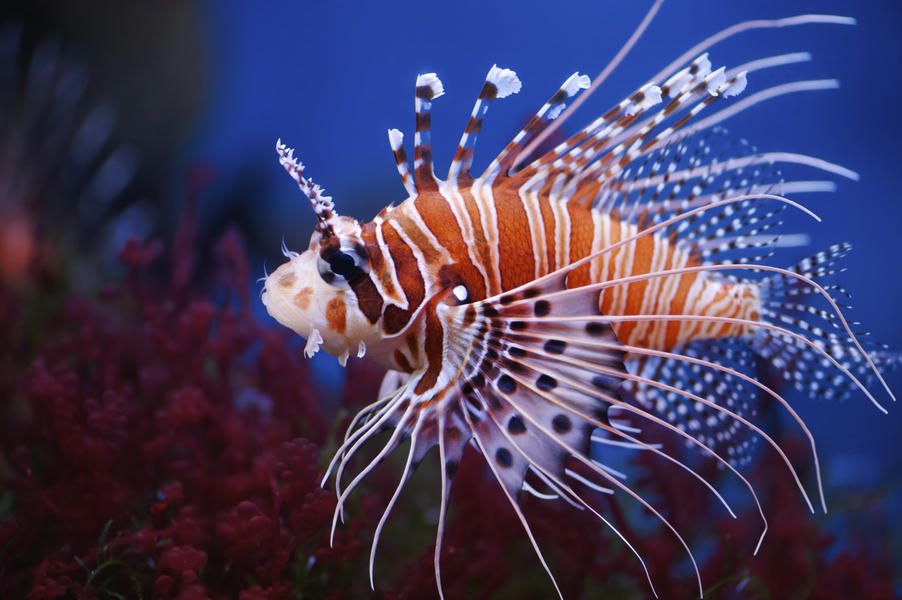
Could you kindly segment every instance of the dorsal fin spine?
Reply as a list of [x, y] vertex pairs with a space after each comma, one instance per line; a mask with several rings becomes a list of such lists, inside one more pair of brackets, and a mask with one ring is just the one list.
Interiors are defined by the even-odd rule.
[[498, 98], [503, 98], [519, 92], [522, 84], [514, 71], [497, 67], [493, 65], [486, 76], [482, 89], [475, 103], [466, 127], [462, 134], [453, 160], [448, 173], [448, 184], [457, 185], [458, 179], [471, 180], [470, 173], [477, 134], [481, 131], [484, 118], [492, 101]]
[[415, 100], [416, 123], [415, 130], [414, 173], [417, 189], [421, 191], [428, 189], [433, 190], [438, 189], [438, 183], [434, 173], [431, 140], [431, 109], [432, 101], [444, 94], [444, 88], [441, 81], [435, 73], [419, 74], [416, 81]]

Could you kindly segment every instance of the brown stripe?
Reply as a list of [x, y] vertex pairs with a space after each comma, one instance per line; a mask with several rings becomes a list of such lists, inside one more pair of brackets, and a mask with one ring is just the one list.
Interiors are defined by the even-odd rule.
[[563, 89], [559, 89], [551, 98], [547, 103], [551, 106], [564, 102], [570, 97]]
[[[418, 207], [421, 198], [430, 195], [437, 194], [437, 191], [418, 195], [414, 203], [406, 203], [393, 213], [390, 219], [394, 226], [400, 228], [423, 255], [428, 267], [437, 271], [442, 262], [443, 256], [440, 250], [436, 248], [423, 231], [421, 227], [410, 217], [407, 211], [416, 211], [422, 214]], [[428, 277], [428, 273], [423, 276]]]
[[528, 217], [524, 206], [516, 191], [509, 188], [496, 189], [493, 198], [498, 221], [499, 268], [502, 290], [509, 290], [533, 280], [535, 276], [535, 254], [536, 250], [533, 246]]
[[420, 161], [420, 166], [416, 169], [414, 174], [417, 187], [420, 192], [424, 192], [438, 189], [438, 185], [433, 173], [432, 160], [432, 152], [431, 145], [427, 144], [421, 144], [420, 146], [416, 146], [414, 152], [415, 162]]
[[[554, 217], [550, 202], [547, 196], [547, 185], [546, 189], [541, 191], [538, 196], [540, 209], [545, 233], [545, 249], [549, 273], [557, 269], [556, 259], [554, 245], [555, 236]], [[542, 248], [537, 248], [536, 251], [541, 252]]]
[[[569, 257], [571, 264], [589, 255], [591, 251], [595, 235], [601, 234], [595, 231], [591, 211], [574, 203], [567, 203], [567, 213], [571, 226], [569, 250]], [[568, 287], [577, 287], [590, 284], [590, 265], [587, 264], [573, 271], [567, 278]]]
[[[471, 162], [474, 152], [472, 147], [462, 147], [458, 146], [454, 159], [454, 160], [458, 162]], [[467, 169], [470, 167], [467, 165]]]
[[442, 266], [454, 271], [449, 275], [449, 279], [456, 276], [458, 283], [465, 285], [469, 293], [471, 300], [480, 300], [486, 298], [486, 287], [485, 282], [481, 274], [470, 258], [467, 244], [464, 240], [457, 220], [446, 199], [438, 192], [419, 194], [413, 206], [429, 230], [441, 243], [450, 256], [454, 264]]
[[[632, 254], [632, 270], [618, 275], [622, 278], [650, 273], [654, 250], [654, 243], [653, 236], [647, 235], [638, 238], [625, 246], [622, 250]], [[648, 281], [644, 280], [618, 286], [621, 294], [626, 294], [624, 314], [635, 315], [641, 312], [641, 304], [648, 286]], [[637, 326], [636, 322], [624, 323], [619, 335], [629, 337]]]
[[368, 277], [362, 277], [349, 284], [357, 299], [360, 310], [371, 323], [375, 323], [382, 315], [383, 300], [372, 280]]
[[[384, 255], [376, 240], [375, 227], [374, 223], [370, 222], [363, 226], [361, 236], [365, 244], [369, 261], [371, 276], [376, 278], [390, 298], [395, 298], [400, 300], [403, 296], [403, 291], [396, 289], [393, 280], [391, 276], [394, 266], [390, 264], [386, 263]], [[386, 209], [379, 215], [385, 219], [390, 212]]]
[[385, 309], [383, 323], [383, 329], [390, 334], [397, 333], [407, 324], [413, 311], [419, 307], [425, 296], [425, 286], [415, 257], [412, 251], [389, 222], [383, 222], [382, 227], [383, 238], [388, 246], [397, 278], [408, 301], [409, 306], [408, 310], [403, 310], [392, 304]]
[[431, 112], [417, 112], [415, 116], [415, 131], [420, 132], [428, 130], [431, 128]]
[[417, 86], [415, 92], [416, 97], [424, 100], [429, 101], [433, 100], [434, 96], [433, 90], [431, 86], [427, 85], [423, 85], [421, 86]]
[[491, 260], [491, 256], [487, 240], [482, 226], [481, 213], [480, 209], [477, 205], [476, 201], [469, 188], [464, 188], [459, 190], [464, 200], [465, 206], [473, 226], [475, 247], [478, 259], [486, 274], [488, 280], [483, 278], [480, 272], [479, 277], [483, 282], [483, 287], [486, 295], [490, 294], [493, 287], [490, 278], [492, 277]]
[[[662, 296], [667, 288], [675, 285], [678, 289], [680, 281], [680, 275], [672, 275], [666, 277], [660, 278], [657, 288], [656, 296], [652, 300], [651, 307], [649, 312], [655, 314], [667, 314], [668, 307], [664, 305]], [[663, 327], [664, 332], [663, 341], [666, 345], [668, 328], [669, 323], [665, 321], [657, 322], [649, 322], [646, 332], [647, 347], [650, 347], [652, 340], [655, 340]], [[675, 246], [668, 243], [665, 249], [666, 253], [666, 258], [661, 270], [670, 270], [676, 267], [675, 261], [677, 257]]]
[[[681, 275], [676, 295], [670, 304], [667, 313], [675, 315], [686, 314], [689, 302], [689, 293], [698, 275], [697, 272]], [[667, 348], [671, 348], [677, 345], [681, 341], [679, 334], [682, 323], [675, 321], [667, 324], [667, 332], [665, 342]]]
[[586, 179], [581, 182], [568, 201], [568, 203], [584, 209], [591, 209], [602, 185], [596, 179]]
[[422, 377], [415, 387], [414, 392], [418, 394], [423, 394], [434, 386], [442, 369], [444, 340], [444, 331], [440, 320], [435, 312], [434, 306], [436, 299], [425, 309], [425, 339], [424, 344], [425, 352], [426, 370]]
[[396, 349], [393, 354], [394, 359], [396, 364], [401, 371], [408, 373], [412, 373], [414, 369], [410, 363], [407, 358], [400, 349]]
[[662, 112], [665, 117], [669, 116], [682, 104], [678, 99], [674, 99], [670, 102], [669, 102]]
[[[360, 310], [371, 323], [375, 323], [382, 315], [383, 299], [371, 277], [379, 277], [379, 271], [385, 272], [383, 256], [375, 240], [375, 225], [371, 222], [363, 226], [361, 235], [371, 272], [371, 276], [359, 278], [349, 284], [356, 297]], [[391, 284], [384, 289], [394, 291]]]
[[[603, 240], [603, 246], [607, 247], [615, 244], [619, 242], [621, 238], [620, 221], [613, 215], [609, 214], [608, 238]], [[602, 291], [599, 298], [599, 303], [602, 314], [614, 314], [611, 308], [617, 296], [615, 288], [609, 288]], [[620, 248], [608, 252], [603, 258], [607, 263], [607, 274], [606, 276], [608, 281], [619, 278], [621, 276], [616, 267], [616, 260], [617, 256], [624, 248]], [[619, 328], [621, 324], [612, 325], [619, 336]]]
[[498, 90], [496, 85], [490, 82], [486, 81], [478, 97], [483, 100], [492, 101], [496, 99]]

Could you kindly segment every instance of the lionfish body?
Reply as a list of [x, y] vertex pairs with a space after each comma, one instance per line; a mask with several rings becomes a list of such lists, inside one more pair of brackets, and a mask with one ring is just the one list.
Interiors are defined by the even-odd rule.
[[[786, 270], [761, 263], [779, 243], [774, 232], [784, 208], [808, 210], [781, 194], [824, 190], [826, 182], [782, 181], [773, 165], [780, 162], [801, 164], [849, 177], [851, 171], [798, 153], [759, 153], [744, 143], [729, 145], [716, 125], [730, 115], [776, 93], [767, 89], [738, 104], [729, 100], [745, 90], [747, 72], [808, 59], [803, 53], [760, 59], [736, 69], [713, 69], [705, 50], [724, 35], [704, 41], [578, 133], [536, 158], [531, 156], [579, 91], [593, 88], [585, 75], [573, 74], [477, 178], [471, 174], [474, 145], [490, 103], [520, 91], [520, 82], [512, 70], [491, 68], [445, 179], [435, 177], [429, 137], [430, 104], [445, 91], [434, 73], [417, 77], [414, 161], [410, 170], [399, 130], [388, 132], [396, 164], [409, 197], [364, 224], [336, 213], [333, 203], [305, 174], [289, 148], [277, 143], [280, 160], [312, 203], [319, 221], [306, 253], [284, 251], [289, 260], [266, 279], [263, 301], [271, 315], [306, 338], [308, 355], [323, 347], [345, 364], [350, 354], [372, 357], [389, 369], [376, 400], [354, 418], [328, 473], [336, 469], [336, 524], [348, 494], [383, 457], [410, 439], [406, 468], [376, 531], [369, 576], [380, 532], [412, 469], [435, 446], [444, 467], [435, 560], [439, 594], [441, 541], [451, 480], [467, 444], [481, 452], [524, 527], [544, 567], [548, 569], [518, 502], [521, 493], [562, 500], [593, 513], [643, 559], [591, 502], [593, 493], [617, 494], [651, 510], [693, 557], [679, 532], [614, 469], [604, 464], [606, 446], [653, 452], [697, 478], [733, 513], [721, 494], [678, 455], [646, 440], [645, 429], [674, 435], [735, 475], [749, 490], [766, 525], [754, 488], [741, 472], [755, 439], [765, 439], [779, 454], [812, 511], [806, 488], [778, 444], [755, 423], [756, 405], [769, 401], [787, 412], [810, 434], [786, 399], [754, 376], [755, 356], [763, 357], [798, 387], [814, 396], [842, 396], [856, 386], [877, 404], [861, 380], [880, 375], [875, 364], [894, 362], [887, 353], [864, 351], [829, 292], [839, 288], [821, 284], [848, 248], [839, 244]], [[342, 477], [350, 458], [378, 431], [392, 431], [382, 450], [343, 488]], [[841, 17], [809, 16], [739, 26], [735, 30], [816, 22], [846, 23]], [[779, 93], [828, 87], [830, 82], [800, 82], [781, 87]], [[825, 308], [806, 301], [820, 298]]]
[[[407, 295], [405, 287], [395, 297], [405, 300], [407, 309], [383, 313], [383, 330], [390, 335], [402, 330], [425, 299], [460, 286], [461, 300], [480, 301], [524, 286], [618, 242], [635, 237], [625, 245], [574, 270], [565, 281], [568, 289], [646, 274], [654, 270], [701, 265], [699, 258], [672, 238], [658, 233], [636, 238], [640, 228], [634, 221], [562, 199], [553, 199], [545, 192], [522, 196], [512, 187], [497, 187], [489, 195], [473, 189], [446, 195], [431, 191], [382, 212], [376, 221], [363, 226], [363, 238], [368, 255], [386, 250], [372, 268], [372, 276], [391, 294], [395, 279], [415, 282], [410, 289], [424, 291]], [[726, 316], [757, 319], [759, 300], [756, 286], [710, 277], [704, 273], [691, 273], [620, 285], [599, 291], [598, 306], [601, 315], [672, 314]], [[736, 325], [681, 327], [679, 323], [621, 323], [612, 326], [619, 339], [627, 344], [666, 350], [695, 339], [745, 334], [747, 327]], [[390, 367], [409, 373], [414, 371], [413, 364], [420, 363], [418, 350], [398, 349]], [[421, 332], [407, 332], [405, 348], [417, 348]], [[412, 260], [405, 260], [404, 250], [390, 251], [390, 247], [408, 248]], [[394, 244], [380, 246], [377, 238], [394, 240]], [[551, 313], [551, 303], [545, 310], [539, 306], [540, 317]]]

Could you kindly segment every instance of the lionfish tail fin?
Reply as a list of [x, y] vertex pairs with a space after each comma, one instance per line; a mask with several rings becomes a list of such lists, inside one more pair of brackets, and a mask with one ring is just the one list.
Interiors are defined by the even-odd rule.
[[[756, 333], [753, 344], [757, 352], [764, 357], [775, 374], [812, 398], [845, 399], [858, 387], [868, 387], [877, 379], [883, 380], [879, 370], [894, 370], [902, 361], [902, 354], [887, 351], [885, 346], [867, 339], [868, 332], [849, 333], [839, 319], [839, 312], [818, 306], [815, 301], [820, 295], [813, 282], [831, 295], [843, 299], [848, 309], [849, 293], [837, 284], [825, 283], [845, 270], [839, 263], [851, 250], [851, 244], [840, 242], [786, 269], [786, 273], [775, 273], [760, 282], [762, 320], [802, 335], [814, 342], [815, 347], [801, 343], [799, 339], [773, 330], [761, 330]], [[866, 338], [861, 344], [856, 341], [858, 337]], [[846, 374], [836, 369], [837, 363]]]

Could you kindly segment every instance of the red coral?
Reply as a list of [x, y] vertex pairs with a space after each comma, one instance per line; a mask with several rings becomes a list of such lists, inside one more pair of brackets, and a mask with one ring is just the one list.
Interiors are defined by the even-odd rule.
[[[128, 243], [121, 254], [129, 272], [128, 287], [108, 286], [96, 301], [73, 297], [47, 327], [24, 378], [4, 377], [5, 398], [18, 398], [15, 405], [4, 405], [3, 451], [12, 461], [3, 484], [15, 493], [15, 513], [2, 523], [0, 596], [28, 590], [35, 598], [58, 597], [69, 592], [91, 596], [110, 590], [127, 595], [136, 580], [153, 597], [204, 598], [264, 582], [269, 594], [285, 595], [294, 557], [315, 552], [334, 505], [334, 496], [319, 488], [319, 446], [298, 436], [322, 440], [325, 427], [301, 354], [287, 346], [284, 336], [262, 328], [249, 315], [245, 253], [236, 235], [227, 236], [215, 250], [221, 267], [215, 279], [196, 280], [190, 226], [181, 228], [170, 284], [156, 275], [163, 245]], [[18, 309], [26, 300], [3, 292], [3, 301]], [[208, 299], [213, 295], [227, 298], [217, 304]]]

